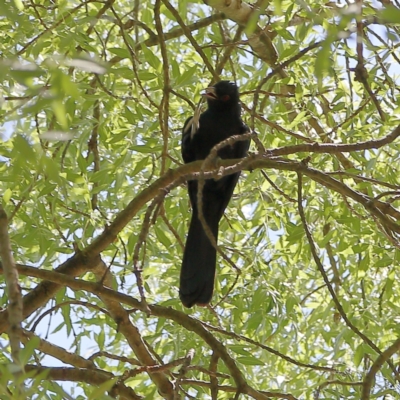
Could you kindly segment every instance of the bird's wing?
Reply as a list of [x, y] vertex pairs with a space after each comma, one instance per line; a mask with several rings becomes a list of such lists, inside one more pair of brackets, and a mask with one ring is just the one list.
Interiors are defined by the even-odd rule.
[[201, 112], [202, 100], [200, 100], [195, 110], [195, 112], [193, 116], [187, 119], [184, 125], [183, 130], [183, 135], [190, 133], [191, 139], [196, 134], [199, 128], [199, 123]]
[[202, 104], [202, 100], [200, 100], [196, 108], [193, 116], [188, 118], [185, 122], [182, 132], [182, 144], [181, 148], [182, 152], [182, 156], [185, 163], [189, 163], [190, 162], [195, 161], [195, 156], [193, 151], [191, 147], [191, 143], [194, 136], [198, 131], [200, 127], [200, 123], [199, 123], [201, 112]]
[[194, 115], [191, 120], [191, 129], [190, 134], [192, 139], [195, 134], [196, 134], [199, 128], [200, 127], [199, 122], [201, 111], [201, 101], [200, 101], [195, 111]]
[[192, 127], [192, 123], [194, 116], [190, 117], [186, 120], [182, 130], [182, 138], [181, 149], [182, 157], [185, 163], [189, 163], [193, 161], [195, 161], [195, 156], [194, 152], [192, 148], [192, 133], [191, 135]]

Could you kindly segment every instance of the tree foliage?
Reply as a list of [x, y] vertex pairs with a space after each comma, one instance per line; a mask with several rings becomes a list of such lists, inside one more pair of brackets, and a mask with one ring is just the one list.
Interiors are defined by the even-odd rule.
[[[253, 4], [238, 1], [214, 0], [191, 2], [184, 0], [122, 1], [0, 0], [0, 67], [2, 138], [0, 145], [0, 252], [4, 277], [0, 321], [3, 350], [0, 368], [0, 395], [2, 399], [122, 398], [271, 399], [394, 399], [399, 397], [400, 302], [398, 295], [400, 248], [398, 109], [400, 3], [361, 1], [350, 4], [331, 2], [259, 1]], [[214, 297], [210, 308], [183, 309], [178, 297], [179, 271], [190, 212], [185, 181], [224, 174], [243, 169], [239, 185], [220, 225], [218, 270]], [[218, 79], [232, 79], [240, 85], [244, 119], [254, 133], [251, 152], [246, 159], [181, 165], [180, 140], [182, 123], [195, 111], [202, 89]]]

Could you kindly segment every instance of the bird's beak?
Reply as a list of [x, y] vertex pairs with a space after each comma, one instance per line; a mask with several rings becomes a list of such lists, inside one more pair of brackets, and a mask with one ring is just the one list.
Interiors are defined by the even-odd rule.
[[214, 87], [209, 87], [205, 89], [205, 93], [202, 94], [202, 96], [203, 96], [210, 99], [216, 99], [217, 97], [216, 92]]

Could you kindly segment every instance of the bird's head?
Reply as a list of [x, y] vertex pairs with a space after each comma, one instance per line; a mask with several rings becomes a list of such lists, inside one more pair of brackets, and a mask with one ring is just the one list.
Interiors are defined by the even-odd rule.
[[207, 100], [209, 108], [227, 108], [235, 106], [239, 103], [239, 93], [237, 85], [233, 82], [224, 80], [220, 81], [214, 85], [205, 89], [205, 93], [203, 95]]

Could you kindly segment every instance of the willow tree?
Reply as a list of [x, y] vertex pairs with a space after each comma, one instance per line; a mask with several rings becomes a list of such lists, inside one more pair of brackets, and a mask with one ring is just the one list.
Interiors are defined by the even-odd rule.
[[[0, 395], [2, 399], [50, 398], [195, 399], [311, 399], [389, 399], [399, 395], [399, 238], [399, 144], [398, 95], [400, 3], [361, 1], [349, 5], [333, 2], [259, 1], [253, 4], [234, 0], [182, 1], [89, 1], [1, 0], [0, 5], [0, 67], [2, 140], [0, 144], [0, 249], [2, 276]], [[178, 297], [179, 272], [190, 213], [185, 182], [189, 179], [213, 179], [242, 169], [238, 186], [221, 222], [215, 294], [209, 308], [184, 309]], [[221, 79], [234, 80], [241, 89], [242, 116], [251, 130], [252, 144], [247, 159], [183, 164], [180, 153], [181, 127], [198, 107], [202, 89]]]

